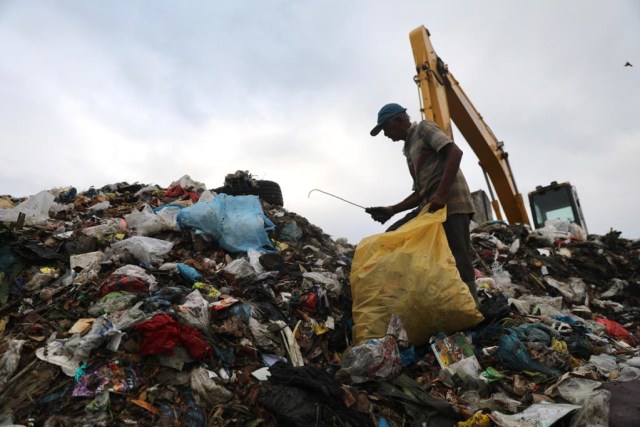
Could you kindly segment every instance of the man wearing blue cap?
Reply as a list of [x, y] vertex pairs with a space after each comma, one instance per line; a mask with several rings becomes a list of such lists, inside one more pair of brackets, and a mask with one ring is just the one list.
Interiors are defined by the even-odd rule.
[[472, 250], [469, 231], [470, 221], [474, 211], [472, 199], [464, 176], [459, 167], [463, 153], [450, 137], [439, 128], [436, 123], [426, 119], [418, 123], [412, 123], [404, 107], [391, 102], [380, 109], [376, 126], [369, 132], [373, 137], [382, 132], [393, 141], [404, 141], [403, 151], [413, 180], [413, 192], [399, 203], [389, 206], [371, 207], [366, 209], [373, 219], [383, 224], [396, 214], [411, 209], [410, 213], [389, 227], [386, 231], [393, 231], [416, 216], [427, 203], [429, 212], [433, 212], [447, 206], [447, 219], [443, 225], [453, 255], [462, 280], [466, 283], [477, 302], [475, 275], [471, 256]]

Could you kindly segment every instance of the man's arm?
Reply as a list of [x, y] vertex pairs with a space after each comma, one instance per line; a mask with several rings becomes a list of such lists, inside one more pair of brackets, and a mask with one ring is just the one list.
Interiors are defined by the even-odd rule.
[[437, 211], [445, 206], [447, 201], [449, 190], [458, 172], [463, 153], [457, 145], [453, 142], [442, 147], [439, 153], [443, 156], [445, 164], [442, 177], [436, 191], [428, 201], [429, 205], [429, 211], [432, 212]]
[[416, 191], [407, 197], [402, 201], [390, 207], [393, 209], [394, 214], [408, 210], [419, 206], [421, 200], [418, 192]]

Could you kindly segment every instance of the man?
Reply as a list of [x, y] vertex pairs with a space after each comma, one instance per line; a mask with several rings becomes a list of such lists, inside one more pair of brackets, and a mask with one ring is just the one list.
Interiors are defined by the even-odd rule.
[[366, 212], [375, 220], [383, 224], [396, 214], [411, 209], [415, 209], [386, 230], [395, 230], [408, 221], [416, 217], [423, 207], [428, 204], [428, 212], [434, 212], [447, 206], [447, 218], [443, 225], [453, 255], [462, 280], [467, 284], [477, 303], [477, 295], [474, 270], [471, 256], [472, 250], [469, 231], [470, 221], [474, 211], [472, 199], [464, 176], [459, 168], [463, 152], [434, 122], [427, 120], [417, 123], [412, 123], [404, 107], [391, 102], [380, 109], [376, 126], [369, 132], [374, 137], [381, 131], [393, 141], [404, 141], [403, 151], [414, 182], [413, 193], [395, 205], [367, 208]]

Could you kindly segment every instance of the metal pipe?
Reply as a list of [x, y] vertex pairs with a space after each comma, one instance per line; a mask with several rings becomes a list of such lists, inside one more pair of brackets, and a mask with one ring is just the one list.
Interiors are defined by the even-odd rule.
[[362, 206], [347, 200], [343, 198], [330, 193], [324, 191], [319, 189], [313, 189], [309, 192], [308, 196], [309, 198], [313, 191], [317, 191], [328, 195], [341, 200], [348, 203], [363, 209], [367, 209], [366, 208]]

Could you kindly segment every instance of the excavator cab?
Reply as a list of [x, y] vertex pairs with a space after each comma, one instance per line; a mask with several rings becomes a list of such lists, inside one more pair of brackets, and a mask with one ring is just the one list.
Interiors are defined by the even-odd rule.
[[555, 181], [547, 186], [537, 186], [535, 190], [529, 193], [529, 202], [535, 228], [539, 228], [544, 227], [546, 220], [559, 219], [567, 220], [578, 225], [588, 234], [586, 225], [576, 190], [569, 182], [559, 183]]

